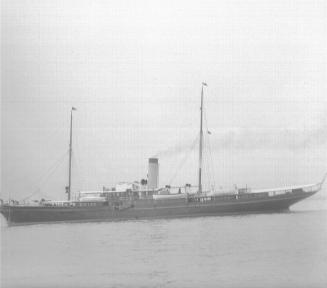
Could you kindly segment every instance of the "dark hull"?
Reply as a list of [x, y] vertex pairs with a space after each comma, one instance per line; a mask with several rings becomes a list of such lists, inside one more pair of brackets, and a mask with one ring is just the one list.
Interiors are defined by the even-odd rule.
[[296, 194], [292, 193], [282, 195], [251, 199], [218, 200], [213, 197], [207, 202], [208, 198], [198, 202], [190, 202], [185, 199], [180, 199], [169, 201], [143, 200], [136, 200], [132, 206], [118, 209], [109, 204], [95, 207], [56, 207], [34, 206], [2, 206], [0, 211], [5, 217], [9, 224], [22, 223], [64, 222], [87, 221], [108, 221], [138, 219], [167, 218], [190, 217], [216, 215], [273, 212], [285, 211], [293, 204], [316, 193], [316, 192], [309, 192]]

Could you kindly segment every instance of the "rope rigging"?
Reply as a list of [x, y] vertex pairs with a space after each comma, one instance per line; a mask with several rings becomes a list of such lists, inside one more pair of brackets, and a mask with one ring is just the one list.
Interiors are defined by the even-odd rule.
[[[203, 153], [204, 159], [203, 172], [204, 176], [206, 176], [208, 183], [206, 186], [208, 186], [206, 190], [215, 190], [216, 185], [215, 181], [214, 170], [215, 172], [214, 165], [214, 164], [212, 152], [210, 141], [210, 132], [208, 129], [208, 124], [206, 116], [206, 113], [204, 113], [203, 112], [204, 118], [205, 131], [204, 136], [204, 149]], [[170, 186], [176, 179], [180, 172], [184, 166], [188, 157], [190, 156], [190, 154], [195, 148], [199, 139], [199, 135], [197, 135], [197, 136], [189, 147], [186, 151], [183, 158], [182, 158], [169, 182]], [[205, 108], [204, 111], [205, 112]]]
[[208, 161], [205, 161], [205, 163], [208, 175], [209, 187], [214, 190], [215, 190], [216, 185], [215, 180], [215, 168], [213, 159], [211, 146], [210, 141], [210, 136], [211, 132], [208, 129], [208, 124], [206, 115], [206, 111], [204, 108], [204, 116], [206, 131], [208, 133], [205, 133], [205, 144], [207, 149], [205, 149], [205, 157], [206, 157]]
[[181, 170], [185, 164], [187, 159], [189, 155], [196, 146], [197, 142], [198, 142], [199, 136], [197, 136], [193, 141], [191, 145], [190, 145], [188, 150], [186, 150], [184, 157], [183, 157], [173, 175], [169, 182], [169, 185], [173, 184], [172, 183], [176, 178], [178, 174]]
[[79, 142], [77, 141], [75, 141], [75, 146], [73, 151], [72, 152], [72, 161], [74, 176], [74, 181], [75, 185], [71, 185], [76, 187], [77, 186], [76, 183], [81, 187], [86, 187], [87, 179], [87, 175], [85, 175], [85, 172], [83, 168], [82, 170], [80, 158], [81, 159], [80, 155], [82, 154], [80, 151]]
[[22, 199], [19, 201], [25, 201], [29, 199], [36, 194], [40, 193], [41, 194], [46, 195], [40, 191], [40, 186], [46, 182], [49, 178], [56, 170], [62, 163], [64, 159], [68, 154], [69, 150], [66, 150], [50, 167], [39, 179], [39, 180], [32, 185], [32, 187], [35, 186], [37, 186], [33, 193]]

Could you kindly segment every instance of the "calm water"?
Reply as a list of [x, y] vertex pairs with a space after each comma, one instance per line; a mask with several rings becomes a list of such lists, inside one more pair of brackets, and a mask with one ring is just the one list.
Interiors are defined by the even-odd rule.
[[8, 228], [3, 221], [1, 229], [2, 287], [219, 287], [327, 287], [327, 217], [326, 200], [308, 200], [293, 208], [291, 213], [177, 219], [173, 220], [137, 221], [106, 223], [60, 224], [52, 224], [12, 227]]

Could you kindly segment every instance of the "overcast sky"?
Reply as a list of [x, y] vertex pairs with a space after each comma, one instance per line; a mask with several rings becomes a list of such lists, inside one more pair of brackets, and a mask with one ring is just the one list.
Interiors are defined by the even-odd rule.
[[38, 189], [50, 198], [63, 199], [67, 180], [70, 106], [75, 106], [74, 124], [73, 190], [97, 189], [123, 181], [135, 181], [147, 176], [147, 157], [158, 155], [160, 164], [160, 184], [182, 185], [189, 183], [196, 184], [197, 162], [196, 145], [192, 151], [192, 144], [198, 135], [201, 82], [205, 80], [209, 84], [205, 91], [206, 121], [210, 134], [211, 158], [207, 151], [206, 158], [212, 164], [211, 181], [218, 186], [230, 187], [235, 183], [257, 188], [317, 182], [327, 170], [327, 76], [326, 63], [327, 1], [206, 1], [165, 1], [35, 0], [3, 0], [1, 12], [1, 118], [1, 166], [2, 170], [1, 197], [24, 198]]

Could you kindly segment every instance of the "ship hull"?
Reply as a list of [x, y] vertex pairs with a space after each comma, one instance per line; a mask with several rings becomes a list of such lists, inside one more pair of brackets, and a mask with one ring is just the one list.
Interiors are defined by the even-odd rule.
[[251, 199], [235, 199], [225, 201], [221, 199], [218, 200], [214, 197], [200, 197], [198, 202], [191, 202], [184, 199], [169, 201], [156, 201], [152, 199], [142, 200], [136, 200], [130, 207], [122, 207], [118, 209], [109, 204], [95, 207], [55, 207], [33, 206], [13, 206], [5, 205], [1, 207], [1, 212], [7, 220], [9, 224], [20, 224], [56, 222], [74, 222], [127, 220], [138, 219], [148, 219], [190, 217], [219, 215], [253, 213], [278, 212], [288, 210], [291, 205], [312, 195], [317, 192], [307, 192], [296, 194], [291, 193], [283, 195]]

